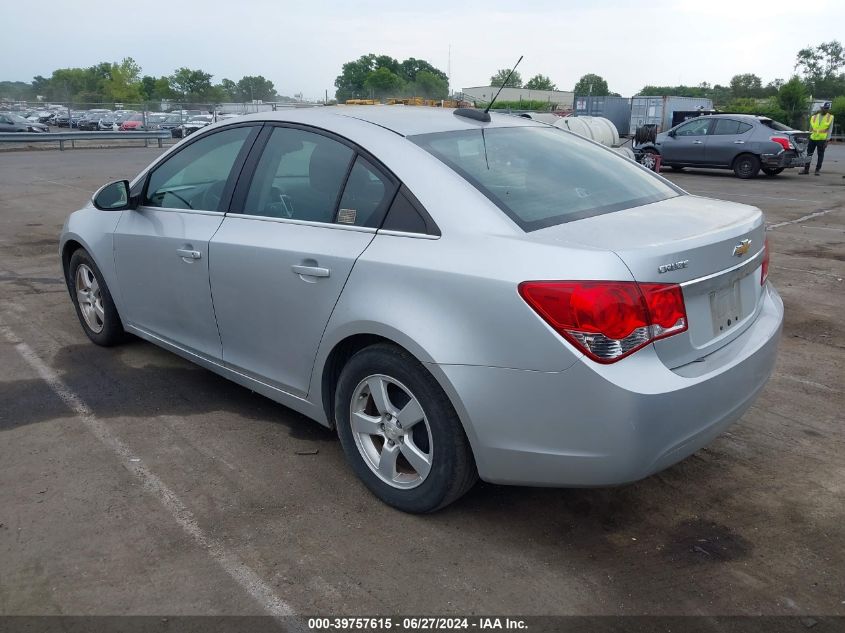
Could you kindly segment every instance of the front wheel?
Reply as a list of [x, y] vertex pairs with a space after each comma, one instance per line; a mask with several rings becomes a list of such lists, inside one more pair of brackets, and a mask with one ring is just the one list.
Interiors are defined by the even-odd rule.
[[769, 177], [773, 177], [779, 174], [784, 171], [784, 168], [771, 168], [763, 167], [762, 170], [765, 175]]
[[374, 494], [387, 504], [407, 512], [418, 513], [432, 512], [455, 501], [469, 490], [477, 479], [477, 472], [469, 444], [460, 421], [447, 396], [431, 374], [414, 358], [401, 348], [388, 344], [377, 344], [357, 352], [342, 370], [336, 390], [335, 413], [338, 434], [346, 457], [355, 473]]
[[77, 249], [71, 257], [68, 268], [67, 282], [69, 291], [80, 322], [86, 334], [91, 341], [102, 346], [112, 346], [123, 340], [124, 332], [118, 313], [108, 288], [98, 268], [88, 253], [82, 249]]
[[738, 178], [745, 179], [749, 179], [755, 177], [760, 170], [760, 159], [751, 154], [742, 154], [735, 159], [733, 166], [733, 171]]

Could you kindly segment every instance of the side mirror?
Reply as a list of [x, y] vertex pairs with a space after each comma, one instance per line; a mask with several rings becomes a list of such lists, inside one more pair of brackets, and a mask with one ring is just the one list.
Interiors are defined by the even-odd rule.
[[675, 138], [676, 134], [675, 130], [671, 130], [667, 132], [667, 136]]
[[109, 211], [116, 211], [129, 209], [130, 205], [129, 184], [128, 180], [120, 180], [108, 184], [99, 189], [92, 198], [92, 202], [97, 209]]

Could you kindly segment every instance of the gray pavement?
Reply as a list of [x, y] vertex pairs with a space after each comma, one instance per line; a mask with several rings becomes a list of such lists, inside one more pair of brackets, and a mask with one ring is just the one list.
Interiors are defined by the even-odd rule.
[[830, 147], [824, 175], [817, 178], [788, 171], [776, 178], [741, 182], [728, 172], [702, 171], [666, 175], [693, 193], [753, 204], [765, 210], [773, 253], [770, 277], [784, 297], [787, 317], [777, 372], [756, 405], [726, 435], [673, 468], [635, 484], [611, 489], [577, 490], [532, 489], [479, 484], [466, 498], [436, 515], [420, 517], [398, 513], [375, 500], [353, 476], [332, 433], [289, 410], [146, 343], [135, 341], [114, 349], [96, 348], [82, 333], [61, 278], [55, 243], [64, 218], [105, 181], [134, 175], [161, 151], [153, 148], [1, 153], [0, 167], [0, 614], [279, 614], [476, 614], [845, 614], [845, 436], [843, 430], [845, 326], [845, 147]]

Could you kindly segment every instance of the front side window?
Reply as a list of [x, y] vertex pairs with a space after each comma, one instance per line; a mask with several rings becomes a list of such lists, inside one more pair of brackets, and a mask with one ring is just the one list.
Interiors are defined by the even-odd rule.
[[243, 210], [245, 214], [329, 223], [334, 221], [338, 200], [355, 152], [342, 143], [321, 135], [299, 129], [276, 127], [268, 140], [255, 170], [255, 174], [247, 194]]
[[651, 173], [619, 155], [573, 134], [555, 128], [527, 126], [522, 127], [469, 130], [412, 136], [408, 138], [445, 163], [491, 200], [525, 231], [533, 230], [655, 202], [679, 195], [678, 191]]
[[698, 136], [703, 136], [707, 134], [710, 123], [710, 119], [698, 119], [685, 124], [678, 128], [675, 133], [677, 137]]
[[247, 138], [252, 131], [252, 127], [239, 127], [216, 132], [197, 140], [154, 169], [150, 176], [143, 204], [152, 207], [214, 211], [220, 211], [222, 194], [232, 168]]

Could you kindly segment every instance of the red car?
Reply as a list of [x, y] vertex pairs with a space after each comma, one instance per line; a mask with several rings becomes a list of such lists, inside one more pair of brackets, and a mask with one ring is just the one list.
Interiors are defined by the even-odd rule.
[[136, 114], [131, 116], [122, 122], [119, 127], [119, 131], [143, 131], [147, 129], [144, 124], [144, 117], [140, 114]]

